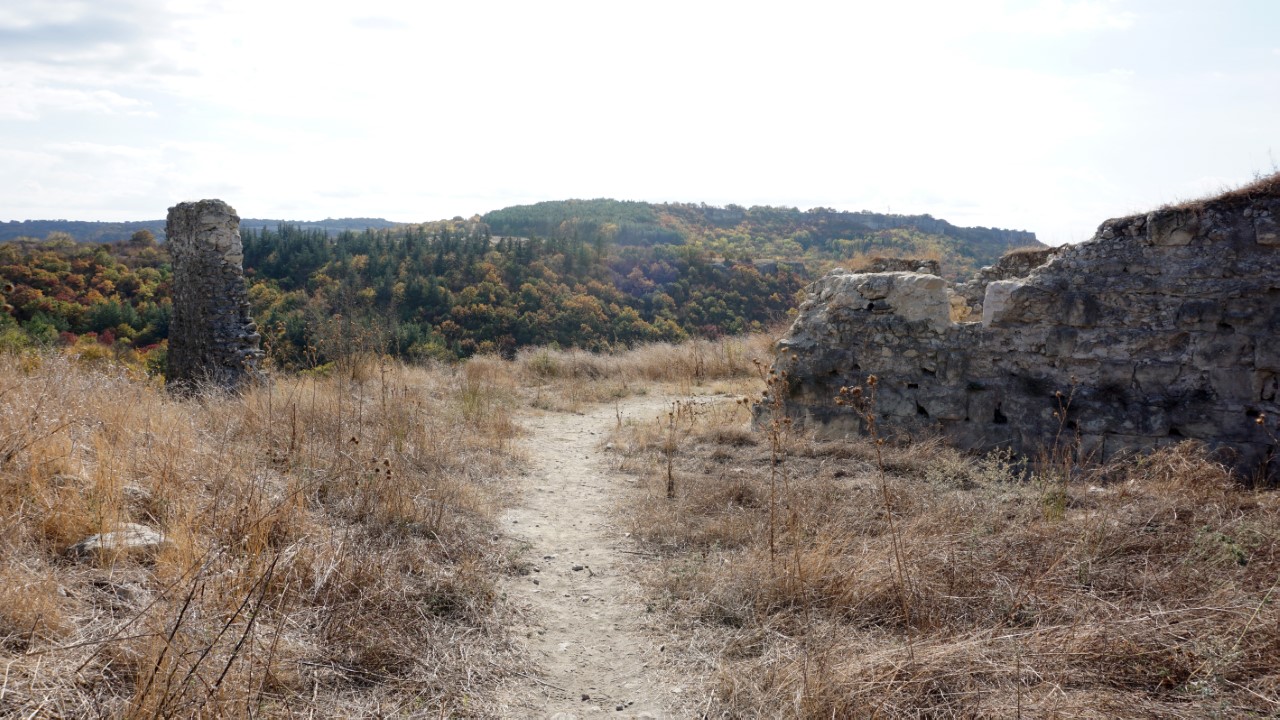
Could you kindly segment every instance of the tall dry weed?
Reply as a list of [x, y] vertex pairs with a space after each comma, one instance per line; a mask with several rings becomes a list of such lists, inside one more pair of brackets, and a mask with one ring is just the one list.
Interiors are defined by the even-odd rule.
[[[365, 716], [483, 712], [485, 688], [516, 659], [500, 630], [505, 608], [494, 587], [507, 553], [492, 534], [494, 503], [511, 468], [513, 385], [481, 364], [466, 368], [413, 368], [377, 358], [329, 377], [276, 377], [239, 395], [208, 393], [181, 400], [108, 364], [90, 366], [62, 357], [0, 355], [0, 663], [4, 668], [0, 715], [74, 717]], [[75, 542], [135, 522], [163, 533], [163, 543], [146, 550], [69, 554]]]
[[714, 675], [710, 717], [1206, 717], [1270, 716], [1280, 711], [1280, 623], [1275, 596], [1280, 570], [1280, 502], [1274, 492], [1248, 489], [1190, 442], [1101, 468], [1076, 458], [1047, 484], [1033, 478], [1049, 468], [1024, 464], [1006, 452], [970, 457], [933, 441], [908, 445], [861, 435], [836, 441], [796, 432], [785, 457], [787, 483], [777, 492], [777, 461], [767, 425], [751, 433], [746, 411], [729, 401], [733, 414], [703, 409], [672, 465], [684, 479], [674, 499], [665, 498], [661, 435], [638, 425], [624, 427], [612, 438], [622, 465], [650, 480], [648, 497], [626, 501], [633, 536], [660, 557], [648, 577], [652, 603], [689, 636], [693, 662]]

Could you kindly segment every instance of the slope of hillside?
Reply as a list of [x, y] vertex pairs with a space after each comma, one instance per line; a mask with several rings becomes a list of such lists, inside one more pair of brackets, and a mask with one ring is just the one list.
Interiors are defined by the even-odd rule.
[[733, 205], [722, 207], [683, 203], [660, 204], [600, 199], [557, 201], [510, 207], [488, 213], [482, 217], [496, 235], [573, 239], [595, 244], [642, 245], [670, 244], [693, 245], [720, 256], [819, 261], [845, 261], [863, 254], [910, 254], [939, 258], [947, 274], [959, 276], [994, 262], [1003, 254], [1014, 247], [1041, 246], [1033, 232], [981, 227], [960, 227], [928, 215], [899, 215], [814, 208], [806, 211], [784, 207], [756, 206], [749, 208]]

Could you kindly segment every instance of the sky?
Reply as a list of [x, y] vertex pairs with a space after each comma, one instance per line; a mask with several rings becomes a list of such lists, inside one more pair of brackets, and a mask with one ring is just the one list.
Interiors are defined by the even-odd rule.
[[1280, 170], [1280, 3], [1272, 0], [968, 0], [964, 2], [757, 2], [394, 0], [5, 0], [0, 5], [0, 219], [136, 220], [161, 218], [178, 201], [217, 197], [248, 217], [314, 220], [330, 217], [374, 217], [413, 222], [477, 214], [515, 204], [577, 197], [933, 214], [959, 224], [1030, 230], [1050, 244], [1085, 240], [1103, 220], [1223, 190]]

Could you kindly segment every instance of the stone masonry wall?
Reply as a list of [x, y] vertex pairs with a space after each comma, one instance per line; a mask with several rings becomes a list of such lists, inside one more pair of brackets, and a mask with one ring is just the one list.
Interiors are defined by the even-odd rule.
[[[1256, 420], [1259, 414], [1280, 416], [1280, 178], [1203, 203], [1103, 222], [1093, 240], [1060, 249], [1023, 279], [990, 281], [985, 287], [981, 322], [956, 322], [943, 311], [958, 295], [940, 277], [908, 272], [854, 274], [836, 269], [813, 285], [774, 365], [787, 373], [786, 406], [791, 414], [841, 429], [862, 426], [855, 412], [833, 402], [841, 387], [862, 384], [871, 373], [878, 377], [878, 410], [888, 431], [914, 435], [938, 431], [966, 449], [1010, 446], [1028, 455], [1051, 446], [1061, 427], [1054, 413], [1065, 407], [1064, 437], [1079, 437], [1082, 451], [1099, 460], [1193, 438], [1206, 442], [1244, 474], [1255, 474], [1276, 449]], [[1265, 472], [1277, 476], [1275, 462]]]
[[1046, 263], [1059, 252], [1059, 248], [1045, 248], [1010, 252], [993, 265], [980, 269], [973, 278], [955, 287], [955, 293], [964, 299], [974, 315], [980, 316], [987, 287], [993, 282], [1026, 277], [1035, 269]]
[[941, 274], [940, 264], [937, 260], [931, 259], [901, 258], [893, 257], [874, 257], [861, 267], [857, 268], [858, 272], [865, 273], [874, 273], [904, 271], [913, 271], [937, 275]]
[[257, 362], [262, 358], [256, 325], [250, 317], [248, 298], [243, 277], [243, 253], [239, 229], [239, 217], [230, 206], [219, 200], [180, 203], [169, 209], [166, 230], [166, 241], [173, 263], [173, 314], [170, 326], [166, 378], [170, 388], [187, 392], [206, 383], [230, 390], [257, 375]]

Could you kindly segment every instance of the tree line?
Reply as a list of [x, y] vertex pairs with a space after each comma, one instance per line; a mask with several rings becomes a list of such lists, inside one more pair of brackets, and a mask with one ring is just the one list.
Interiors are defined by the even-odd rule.
[[[726, 261], [694, 246], [670, 244], [624, 245], [591, 233], [536, 237], [495, 236], [485, 222], [477, 218], [331, 234], [290, 224], [242, 231], [250, 303], [271, 359], [286, 368], [321, 366], [351, 352], [381, 352], [412, 359], [454, 359], [481, 353], [511, 354], [525, 345], [550, 345], [600, 350], [644, 342], [756, 331], [787, 316], [807, 278], [801, 267], [760, 265], [744, 259]], [[106, 348], [162, 358], [171, 310], [171, 265], [166, 249], [149, 232], [141, 231], [127, 242], [82, 244], [60, 235], [0, 243], [0, 344], [57, 344], [79, 348]]]

